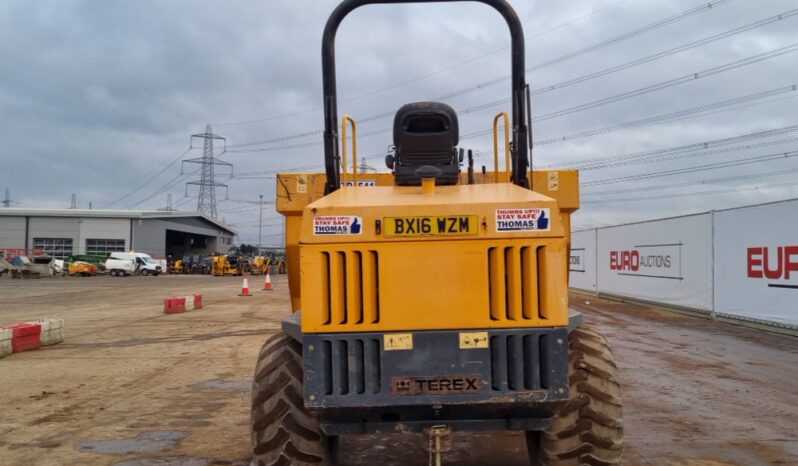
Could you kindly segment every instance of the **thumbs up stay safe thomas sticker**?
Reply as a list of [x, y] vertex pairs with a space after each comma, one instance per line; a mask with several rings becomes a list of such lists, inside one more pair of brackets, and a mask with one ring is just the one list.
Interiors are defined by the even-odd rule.
[[361, 217], [357, 216], [315, 216], [313, 219], [313, 229], [314, 235], [360, 235], [362, 232], [363, 221]]

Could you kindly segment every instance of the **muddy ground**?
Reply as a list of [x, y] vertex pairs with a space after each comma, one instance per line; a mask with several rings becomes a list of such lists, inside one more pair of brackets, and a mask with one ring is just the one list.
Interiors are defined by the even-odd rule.
[[[0, 279], [0, 324], [45, 317], [65, 318], [65, 343], [0, 359], [0, 464], [166, 465], [248, 464], [249, 456], [249, 380], [262, 341], [279, 327], [279, 320], [289, 309], [284, 277], [275, 277], [277, 292], [256, 292], [254, 297], [238, 297], [240, 279], [166, 275], [166, 277], [68, 278], [23, 281]], [[619, 366], [625, 399], [626, 465], [719, 465], [798, 464], [798, 339], [574, 294], [570, 303], [606, 332]], [[454, 435], [455, 449], [445, 457], [449, 465], [527, 465], [523, 438], [517, 434], [459, 434]], [[418, 435], [347, 438], [342, 443], [343, 456], [349, 465], [427, 464]], [[203, 292], [206, 309], [179, 315], [162, 315], [163, 296]]]

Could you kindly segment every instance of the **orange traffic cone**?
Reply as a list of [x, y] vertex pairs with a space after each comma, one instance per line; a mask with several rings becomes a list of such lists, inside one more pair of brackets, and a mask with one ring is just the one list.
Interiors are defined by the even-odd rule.
[[243, 276], [242, 292], [238, 295], [241, 296], [253, 296], [250, 292], [248, 284], [248, 277], [249, 275], [246, 271]]
[[263, 290], [273, 290], [273, 288], [268, 269], [267, 268], [266, 272], [264, 285]]

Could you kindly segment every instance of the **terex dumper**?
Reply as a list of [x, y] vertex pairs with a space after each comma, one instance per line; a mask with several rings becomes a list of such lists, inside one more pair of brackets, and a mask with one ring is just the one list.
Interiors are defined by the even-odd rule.
[[[276, 208], [286, 217], [287, 267], [293, 314], [282, 322], [283, 331], [265, 342], [255, 369], [251, 417], [253, 460], [258, 465], [335, 464], [340, 435], [414, 431], [426, 433], [432, 461], [439, 464], [451, 431], [525, 431], [531, 462], [546, 465], [619, 465], [622, 451], [622, 407], [616, 369], [605, 338], [578, 314], [569, 312], [567, 290], [571, 214], [580, 206], [576, 171], [529, 171], [528, 91], [524, 71], [524, 37], [520, 21], [506, 0], [478, 0], [502, 14], [510, 29], [512, 44], [512, 119], [501, 113], [494, 121], [494, 171], [474, 174], [472, 163], [463, 174], [457, 113], [445, 103], [423, 102], [403, 105], [394, 116], [393, 151], [385, 160], [392, 173], [358, 175], [355, 121], [344, 115], [339, 149], [334, 43], [339, 23], [354, 9], [366, 4], [425, 3], [419, 0], [345, 0], [333, 12], [324, 29], [322, 49], [325, 125], [325, 174], [279, 174]], [[505, 170], [499, 171], [498, 121], [505, 118]], [[352, 172], [347, 172], [347, 129], [352, 128]]]

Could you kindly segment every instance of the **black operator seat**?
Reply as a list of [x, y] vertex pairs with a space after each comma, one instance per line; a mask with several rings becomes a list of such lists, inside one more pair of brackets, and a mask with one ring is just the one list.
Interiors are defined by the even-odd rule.
[[402, 186], [416, 186], [421, 184], [421, 179], [415, 171], [422, 166], [435, 166], [442, 172], [436, 179], [437, 185], [453, 185], [459, 182], [459, 161], [456, 149], [459, 139], [459, 126], [456, 112], [448, 105], [436, 102], [417, 102], [403, 105], [395, 114], [393, 133], [395, 153], [386, 158], [387, 167], [393, 170], [396, 184]]

